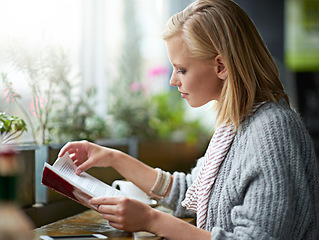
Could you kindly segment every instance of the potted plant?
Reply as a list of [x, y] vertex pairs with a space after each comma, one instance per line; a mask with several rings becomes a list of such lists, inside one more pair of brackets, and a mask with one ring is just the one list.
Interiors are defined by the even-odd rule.
[[26, 124], [24, 120], [18, 117], [12, 116], [10, 116], [3, 112], [0, 112], [0, 145], [6, 144], [13, 140], [18, 138], [23, 132], [27, 130], [27, 128]]
[[81, 85], [76, 82], [79, 75], [71, 75], [71, 65], [67, 53], [59, 46], [50, 44], [46, 39], [33, 45], [29, 45], [23, 42], [16, 42], [11, 50], [12, 65], [16, 72], [21, 73], [26, 80], [31, 92], [31, 98], [26, 96], [22, 97], [15, 89], [10, 80], [11, 75], [2, 73], [0, 77], [5, 88], [4, 96], [8, 103], [17, 105], [22, 114], [24, 114], [31, 129], [33, 140], [36, 145], [35, 154], [35, 166], [36, 202], [48, 202], [47, 189], [41, 185], [41, 176], [44, 162], [54, 163], [59, 150], [65, 142], [75, 140], [86, 139], [92, 141], [98, 138], [107, 138], [108, 130], [107, 122], [100, 116], [95, 113], [94, 108], [96, 92], [94, 85], [85, 91], [81, 91]]
[[177, 91], [168, 91], [152, 96], [150, 100], [152, 105], [153, 113], [152, 117], [150, 120], [150, 127], [157, 137], [146, 141], [142, 141], [139, 146], [139, 159], [144, 162], [153, 166], [160, 167], [169, 171], [189, 171], [190, 168], [194, 166], [195, 160], [203, 155], [209, 141], [210, 136], [210, 132], [206, 130], [198, 119], [189, 119], [187, 116], [186, 106]]
[[[0, 146], [15, 152], [19, 161], [19, 167], [23, 173], [19, 175], [18, 196], [19, 203], [22, 207], [34, 204], [34, 188], [30, 189], [30, 185], [34, 184], [33, 180], [29, 176], [34, 174], [34, 164], [29, 164], [20, 161], [24, 158], [21, 153], [21, 149], [15, 143], [13, 146], [12, 142], [22, 135], [27, 130], [27, 126], [24, 120], [18, 117], [9, 115], [4, 112], [0, 112]], [[31, 162], [34, 163], [34, 161]]]

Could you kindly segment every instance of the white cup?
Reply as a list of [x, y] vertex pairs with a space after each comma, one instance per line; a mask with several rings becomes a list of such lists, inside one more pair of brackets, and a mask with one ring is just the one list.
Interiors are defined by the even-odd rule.
[[132, 198], [151, 205], [154, 204], [156, 204], [156, 201], [151, 199], [150, 198], [147, 194], [131, 182], [130, 181], [122, 180], [116, 180], [112, 183], [112, 187], [117, 189], [124, 193], [127, 197]]

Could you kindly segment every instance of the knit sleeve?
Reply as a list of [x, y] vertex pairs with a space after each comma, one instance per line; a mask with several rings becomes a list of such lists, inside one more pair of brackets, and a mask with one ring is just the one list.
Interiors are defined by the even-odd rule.
[[232, 203], [226, 207], [232, 206], [229, 210], [230, 220], [233, 226], [232, 231], [222, 228], [224, 219], [211, 228], [212, 239], [317, 239], [313, 231], [318, 223], [318, 186], [314, 183], [318, 183], [318, 173], [311, 141], [303, 125], [296, 115], [286, 111], [286, 115], [273, 113], [259, 118], [252, 119], [253, 123], [240, 133], [239, 140], [235, 144], [237, 148], [233, 156], [234, 170], [230, 172], [231, 177], [224, 183], [228, 193], [224, 199], [220, 199], [220, 206], [225, 202]]
[[184, 208], [181, 204], [185, 197], [186, 192], [190, 185], [192, 184], [196, 177], [198, 173], [198, 171], [201, 165], [203, 158], [198, 159], [198, 160], [195, 168], [193, 168], [190, 174], [187, 174], [179, 172], [174, 172], [173, 175], [173, 181], [171, 191], [168, 197], [165, 198], [159, 201], [159, 204], [163, 206], [173, 210], [173, 215], [177, 217], [195, 217], [195, 213]]

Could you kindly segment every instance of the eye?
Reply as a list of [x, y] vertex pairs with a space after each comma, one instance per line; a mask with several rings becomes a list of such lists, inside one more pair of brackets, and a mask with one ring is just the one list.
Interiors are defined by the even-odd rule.
[[186, 73], [186, 69], [179, 69], [178, 68], [177, 73], [185, 74]]

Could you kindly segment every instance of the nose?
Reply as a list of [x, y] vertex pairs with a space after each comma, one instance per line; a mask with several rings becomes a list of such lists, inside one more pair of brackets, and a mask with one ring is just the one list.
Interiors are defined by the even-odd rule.
[[178, 77], [176, 77], [174, 72], [173, 71], [170, 79], [169, 84], [174, 87], [175, 86], [179, 86], [180, 85], [180, 81], [179, 81]]

